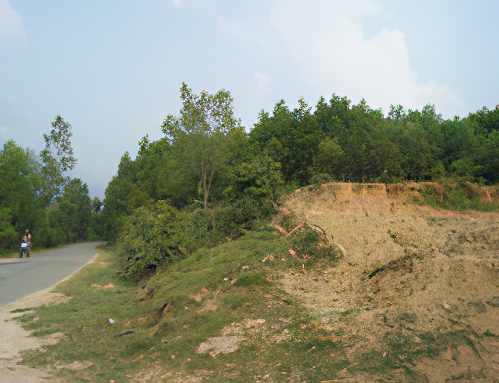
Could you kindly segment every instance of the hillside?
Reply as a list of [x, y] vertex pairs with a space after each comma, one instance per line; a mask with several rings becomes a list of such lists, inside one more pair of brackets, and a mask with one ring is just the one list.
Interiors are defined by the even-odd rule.
[[[472, 192], [473, 199], [461, 198], [462, 189], [446, 189], [437, 184], [386, 185], [382, 184], [327, 184], [296, 191], [290, 196], [270, 226], [210, 249], [202, 249], [160, 271], [153, 277], [138, 285], [126, 283], [117, 276], [117, 254], [111, 249], [102, 249], [98, 260], [56, 288], [58, 292], [73, 298], [63, 304], [30, 310], [22, 319], [26, 327], [43, 339], [58, 334], [59, 342], [24, 355], [26, 364], [43, 370], [60, 382], [240, 382], [323, 382], [496, 382], [499, 372], [499, 214], [474, 211], [455, 212], [421, 205], [425, 201], [440, 204], [460, 202], [497, 210], [497, 189], [466, 185], [464, 189]], [[325, 235], [305, 252], [303, 244], [313, 236], [307, 226]], [[327, 247], [329, 241], [338, 256], [319, 251]]]
[[[407, 373], [406, 369], [417, 371], [434, 383], [453, 380], [490, 382], [499, 376], [499, 240], [499, 214], [472, 211], [459, 213], [412, 204], [407, 202], [421, 197], [417, 184], [404, 186], [377, 184], [329, 184], [298, 192], [284, 205], [283, 214], [296, 214], [302, 221], [322, 228], [343, 253], [343, 258], [337, 266], [317, 273], [283, 272], [281, 286], [314, 314], [324, 330], [334, 332], [347, 349], [347, 354], [352, 367], [359, 362], [360, 357], [371, 351], [385, 358], [400, 359], [400, 380]], [[349, 378], [349, 366], [336, 381], [372, 381], [373, 377], [359, 375]], [[385, 371], [381, 368], [376, 376], [383, 379], [393, 375], [397, 381], [397, 370]], [[489, 192], [483, 191], [483, 199], [492, 200]], [[411, 362], [403, 363], [410, 353]], [[425, 357], [414, 358], [419, 353]], [[348, 320], [342, 320], [348, 313]]]

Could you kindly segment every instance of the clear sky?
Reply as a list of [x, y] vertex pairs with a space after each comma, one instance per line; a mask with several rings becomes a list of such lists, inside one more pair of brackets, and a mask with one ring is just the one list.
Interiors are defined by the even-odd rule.
[[136, 154], [139, 140], [147, 134], [154, 140], [161, 138], [160, 126], [167, 113], [177, 114], [180, 108], [179, 91], [182, 82], [186, 82], [196, 93], [206, 90], [213, 93], [224, 87], [234, 95], [235, 113], [247, 128], [252, 128], [261, 109], [270, 111], [281, 98], [293, 109], [301, 96], [313, 107], [322, 94], [328, 100], [333, 93], [350, 98], [356, 104], [364, 97], [370, 106], [387, 112], [390, 104], [419, 109], [430, 102], [445, 118], [462, 117], [485, 106], [492, 110], [499, 102], [499, 2], [487, 0], [427, 0], [411, 1], [389, 0], [45, 0], [0, 0], [0, 144], [12, 138], [20, 145], [39, 152], [44, 146], [42, 134], [50, 131], [50, 123], [58, 113], [73, 126], [73, 147], [78, 163], [72, 175], [88, 183], [91, 196], [104, 197], [104, 191], [125, 151]]

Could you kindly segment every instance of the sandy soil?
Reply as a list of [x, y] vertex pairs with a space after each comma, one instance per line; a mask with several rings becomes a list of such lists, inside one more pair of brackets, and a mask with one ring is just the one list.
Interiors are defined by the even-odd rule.
[[499, 337], [482, 334], [499, 335], [499, 214], [474, 212], [460, 213], [433, 209], [406, 203], [407, 194], [392, 195], [383, 184], [364, 185], [332, 184], [317, 190], [298, 191], [284, 207], [283, 214], [295, 214], [300, 220], [321, 227], [344, 254], [338, 266], [318, 273], [294, 272], [283, 273], [281, 280], [284, 289], [295, 296], [316, 315], [323, 328], [337, 334], [346, 345], [350, 340], [349, 357], [353, 365], [359, 353], [371, 350], [384, 354], [388, 348], [386, 341], [395, 333], [410, 339], [416, 349], [424, 334], [442, 334], [463, 333], [471, 342], [442, 351], [435, 359], [422, 358], [414, 369], [431, 382], [441, 382], [451, 379], [478, 382], [492, 382], [499, 378]]
[[38, 337], [29, 337], [30, 332], [23, 329], [16, 319], [28, 312], [14, 313], [10, 312], [17, 309], [32, 308], [37, 307], [43, 304], [55, 304], [66, 301], [68, 298], [61, 294], [51, 292], [52, 287], [26, 297], [6, 306], [0, 307], [0, 375], [2, 383], [38, 383], [47, 382], [47, 375], [42, 371], [17, 364], [22, 360], [20, 352], [26, 350], [39, 348], [54, 341], [53, 337], [42, 339]]

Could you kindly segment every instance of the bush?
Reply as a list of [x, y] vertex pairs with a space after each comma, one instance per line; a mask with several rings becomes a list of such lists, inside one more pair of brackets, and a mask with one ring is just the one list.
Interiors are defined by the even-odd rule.
[[185, 255], [185, 251], [181, 245], [182, 241], [178, 234], [179, 230], [178, 220], [182, 221], [180, 211], [168, 205], [167, 201], [158, 201], [156, 204], [139, 208], [129, 217], [125, 221], [118, 239], [118, 245], [125, 257], [120, 274], [124, 279], [137, 280], [152, 274], [161, 266], [168, 264]]
[[328, 240], [325, 234], [312, 228], [308, 225], [304, 224], [302, 228], [292, 237], [292, 244], [297, 256], [304, 258], [324, 259], [332, 261], [339, 260], [340, 254], [337, 250]]

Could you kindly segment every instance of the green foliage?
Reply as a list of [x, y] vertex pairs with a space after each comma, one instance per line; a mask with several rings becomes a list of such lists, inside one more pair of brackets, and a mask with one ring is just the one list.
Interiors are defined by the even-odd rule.
[[228, 141], [223, 138], [231, 132], [241, 130], [240, 120], [233, 116], [233, 99], [229, 91], [222, 89], [213, 96], [204, 90], [199, 96], [194, 94], [187, 84], [183, 83], [180, 91], [183, 106], [180, 112], [180, 117], [176, 117], [170, 114], [166, 117], [162, 125], [162, 131], [170, 142], [185, 146], [190, 155], [188, 159], [192, 161], [191, 169], [197, 168], [200, 194], [203, 202], [203, 207], [207, 208], [212, 188], [212, 184], [217, 174], [223, 170], [227, 163], [227, 151], [224, 146]]
[[35, 227], [37, 219], [37, 214], [43, 207], [38, 196], [41, 185], [40, 169], [40, 165], [35, 156], [31, 151], [22, 149], [14, 141], [10, 140], [5, 143], [0, 151], [0, 213], [2, 222], [0, 225], [0, 249], [10, 249], [19, 245], [23, 233], [26, 229]]
[[0, 251], [17, 248], [26, 229], [32, 234], [32, 246], [53, 246], [61, 243], [84, 240], [90, 238], [94, 232], [91, 216], [91, 208], [87, 185], [76, 179], [71, 180], [66, 173], [76, 165], [71, 144], [71, 127], [59, 114], [53, 123], [50, 134], [43, 134], [46, 146], [37, 157], [30, 149], [23, 149], [12, 140], [6, 141], [0, 151]]
[[[175, 237], [184, 254], [190, 254], [203, 247], [209, 248], [242, 236], [257, 227], [275, 212], [284, 191], [307, 185], [317, 185], [334, 180], [361, 182], [438, 181], [478, 181], [485, 184], [497, 181], [499, 172], [499, 130], [494, 128], [498, 112], [484, 109], [463, 119], [444, 120], [431, 104], [419, 110], [407, 110], [401, 105], [391, 107], [386, 119], [380, 110], [374, 110], [362, 99], [356, 106], [346, 97], [333, 96], [327, 101], [322, 96], [313, 110], [302, 98], [295, 109], [290, 110], [283, 99], [278, 102], [271, 113], [262, 110], [253, 129], [247, 134], [234, 114], [232, 94], [222, 89], [214, 95], [204, 91], [197, 95], [183, 82], [180, 92], [182, 107], [178, 115], [168, 114], [160, 128], [166, 137], [152, 143], [146, 135], [139, 143], [138, 156], [133, 160], [127, 152], [122, 156], [117, 173], [108, 186], [101, 216], [94, 213], [94, 233], [101, 233], [112, 242], [127, 235], [127, 230], [133, 230], [127, 223], [138, 209], [147, 209], [158, 201], [164, 200], [183, 213]], [[321, 257], [335, 258], [332, 249], [297, 246]], [[311, 238], [318, 233], [306, 230], [298, 234], [305, 243], [326, 243], [323, 239]], [[136, 264], [153, 271], [160, 263], [156, 258], [151, 267], [147, 262]]]
[[[331, 176], [339, 173], [339, 170], [345, 154], [338, 142], [338, 137], [333, 138], [327, 137], [319, 143], [318, 148], [317, 154], [314, 158], [314, 167], [316, 171], [320, 174], [328, 174]], [[313, 178], [317, 173], [312, 176]]]
[[92, 213], [91, 206], [91, 201], [88, 192], [88, 187], [80, 179], [76, 178], [70, 181], [64, 188], [64, 192], [62, 196], [57, 199], [54, 205], [49, 210], [49, 221], [52, 228], [59, 233], [60, 242], [74, 242], [88, 239], [88, 232], [92, 225], [91, 217]]
[[297, 256], [306, 260], [310, 258], [317, 260], [322, 260], [335, 261], [339, 259], [341, 254], [337, 250], [328, 240], [323, 232], [313, 228], [306, 224], [301, 228], [297, 233], [293, 235], [291, 243]]
[[158, 267], [170, 263], [183, 256], [185, 252], [180, 243], [182, 241], [177, 222], [181, 218], [181, 214], [174, 208], [168, 205], [167, 201], [158, 201], [156, 204], [139, 208], [129, 217], [125, 220], [122, 232], [118, 242], [121, 250], [125, 258], [123, 261], [124, 264], [120, 274], [124, 279], [140, 279], [155, 272]]
[[72, 129], [71, 125], [65, 121], [60, 115], [57, 115], [55, 120], [51, 124], [52, 127], [49, 135], [43, 134], [45, 142], [45, 149], [39, 153], [43, 163], [42, 173], [45, 179], [44, 182], [43, 197], [46, 203], [51, 203], [56, 196], [60, 195], [62, 188], [69, 182], [69, 178], [66, 174], [68, 171], [73, 169], [77, 161], [73, 154], [73, 150], [71, 145]]
[[331, 176], [329, 174], [325, 173], [315, 173], [310, 179], [310, 184], [313, 185], [319, 186], [323, 184], [332, 182], [333, 180]]
[[0, 210], [0, 249], [10, 249], [17, 245], [18, 234], [15, 229], [11, 224], [10, 219], [11, 213], [9, 209], [2, 207]]
[[443, 184], [443, 193], [441, 190], [437, 190], [432, 184], [424, 185], [423, 188], [419, 190], [424, 200], [418, 203], [456, 211], [470, 210], [485, 211], [499, 211], [499, 201], [495, 200], [488, 201], [480, 192], [480, 188], [475, 185], [468, 182], [463, 182], [455, 183], [451, 183]]

